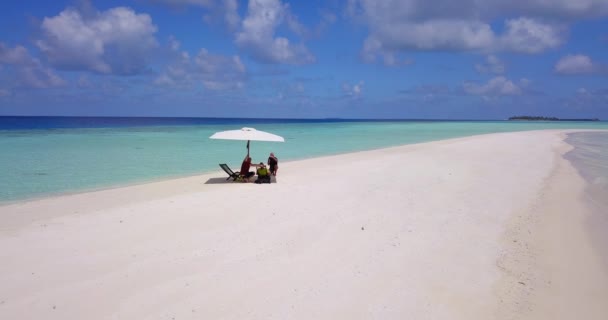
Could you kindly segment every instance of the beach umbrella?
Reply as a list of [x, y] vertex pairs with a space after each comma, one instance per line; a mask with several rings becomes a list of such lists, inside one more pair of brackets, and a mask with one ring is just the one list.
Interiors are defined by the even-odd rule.
[[253, 128], [244, 127], [238, 130], [232, 130], [217, 132], [210, 136], [210, 139], [240, 140], [247, 140], [247, 153], [249, 156], [250, 141], [263, 141], [280, 142], [284, 142], [284, 138], [280, 136], [266, 132], [257, 130]]

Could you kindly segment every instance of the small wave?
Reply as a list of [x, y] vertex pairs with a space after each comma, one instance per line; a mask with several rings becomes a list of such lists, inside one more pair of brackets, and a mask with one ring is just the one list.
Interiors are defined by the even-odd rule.
[[578, 133], [569, 134], [566, 142], [572, 145], [575, 148], [566, 154], [565, 158], [569, 160], [582, 176], [589, 184], [589, 194], [594, 202], [602, 204], [608, 208], [608, 132], [582, 132]]

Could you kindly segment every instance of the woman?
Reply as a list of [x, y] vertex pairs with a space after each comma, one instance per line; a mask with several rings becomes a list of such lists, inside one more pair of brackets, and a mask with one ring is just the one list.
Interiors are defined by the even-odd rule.
[[261, 161], [256, 172], [258, 176], [257, 180], [254, 182], [259, 184], [262, 183], [271, 183], [270, 174], [269, 176], [269, 171], [266, 167]]
[[271, 174], [275, 176], [278, 170], [278, 158], [273, 154], [275, 153], [270, 153], [270, 155], [268, 159], [268, 164], [270, 171]]

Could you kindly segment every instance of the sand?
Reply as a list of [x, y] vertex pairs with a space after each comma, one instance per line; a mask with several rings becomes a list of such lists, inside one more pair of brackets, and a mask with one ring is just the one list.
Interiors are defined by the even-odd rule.
[[19, 203], [0, 207], [0, 319], [574, 319], [608, 319], [608, 288], [607, 269], [599, 257], [585, 221], [591, 213], [584, 199], [584, 182], [562, 155], [568, 150], [563, 131], [550, 130], [485, 135], [282, 163], [275, 185], [224, 183], [224, 172], [186, 178]]

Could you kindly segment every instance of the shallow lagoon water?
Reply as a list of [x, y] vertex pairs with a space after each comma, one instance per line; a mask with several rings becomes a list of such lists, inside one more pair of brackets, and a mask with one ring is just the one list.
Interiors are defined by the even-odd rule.
[[500, 121], [311, 121], [284, 120], [260, 121], [232, 119], [225, 119], [202, 121], [148, 120], [140, 122], [135, 119], [117, 122], [104, 118], [102, 122], [89, 118], [85, 124], [74, 123], [62, 118], [61, 123], [50, 121], [45, 125], [44, 119], [36, 118], [35, 125], [24, 123], [15, 124], [14, 118], [8, 125], [0, 119], [0, 201], [10, 201], [138, 183], [214, 171], [223, 176], [218, 163], [226, 163], [237, 169], [246, 153], [245, 141], [213, 140], [207, 138], [217, 131], [236, 129], [247, 126], [284, 136], [286, 143], [251, 142], [251, 154], [254, 162], [266, 161], [269, 153], [274, 152], [281, 161], [285, 161], [407, 144], [439, 140], [488, 133], [545, 129], [608, 129], [608, 122], [522, 122]]
[[566, 142], [574, 146], [574, 149], [566, 154], [566, 159], [571, 161], [581, 175], [588, 182], [588, 193], [593, 203], [603, 209], [608, 216], [608, 132], [582, 132], [569, 134]]

